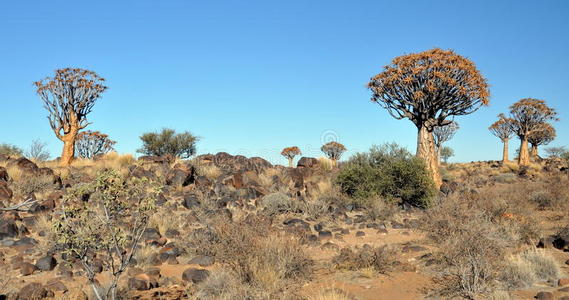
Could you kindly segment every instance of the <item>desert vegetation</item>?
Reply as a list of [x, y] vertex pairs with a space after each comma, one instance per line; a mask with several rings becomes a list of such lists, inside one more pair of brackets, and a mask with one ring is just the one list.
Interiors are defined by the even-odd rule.
[[[44, 143], [35, 139], [27, 151], [8, 143], [0, 144], [0, 272], [0, 299], [377, 299], [377, 294], [388, 299], [552, 299], [569, 293], [569, 153], [563, 145], [544, 149], [548, 157], [541, 158], [537, 149], [555, 140], [557, 112], [543, 100], [525, 98], [511, 105], [509, 114], [501, 114], [488, 129], [504, 144], [501, 160], [464, 163], [449, 162], [455, 151], [446, 145], [461, 128], [453, 118], [470, 114], [489, 103], [490, 91], [486, 80], [473, 61], [450, 50], [434, 49], [397, 57], [367, 83], [373, 100], [397, 119], [410, 119], [417, 129], [417, 146], [414, 153], [394, 142], [370, 146], [368, 151], [349, 154], [347, 147], [337, 141], [323, 142], [319, 150], [327, 157], [307, 157], [298, 146], [286, 147], [279, 153], [289, 161], [286, 167], [261, 158], [225, 153], [197, 154], [198, 137], [187, 131], [179, 132], [168, 128], [140, 134], [140, 157], [115, 152], [115, 141], [102, 132], [87, 130], [87, 116], [106, 89], [105, 80], [92, 71], [70, 68], [56, 70], [54, 77], [36, 82], [37, 92], [48, 112], [49, 125], [63, 144], [62, 156], [52, 161]], [[509, 142], [515, 134], [521, 141], [517, 161], [509, 161]]]

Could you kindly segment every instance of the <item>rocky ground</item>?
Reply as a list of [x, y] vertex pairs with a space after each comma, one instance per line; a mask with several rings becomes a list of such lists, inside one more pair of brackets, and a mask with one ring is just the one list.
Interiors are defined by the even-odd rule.
[[[451, 297], [437, 292], [447, 275], [441, 257], [447, 257], [442, 248], [445, 243], [432, 237], [436, 229], [433, 220], [455, 209], [423, 210], [393, 205], [363, 208], [339, 195], [332, 182], [336, 171], [312, 158], [301, 158], [296, 168], [276, 167], [261, 158], [250, 158], [220, 153], [214, 155], [202, 155], [190, 161], [177, 161], [163, 157], [142, 157], [136, 161], [125, 161], [114, 165], [123, 175], [159, 181], [164, 187], [157, 203], [156, 211], [145, 232], [137, 254], [120, 281], [120, 296], [127, 299], [183, 299], [187, 298], [266, 299], [284, 298], [293, 299], [442, 299]], [[96, 169], [111, 164], [100, 162], [74, 166], [68, 170], [44, 163], [39, 165], [26, 159], [0, 156], [0, 207], [4, 207], [1, 213], [0, 234], [0, 299], [85, 299], [93, 297], [80, 264], [62, 256], [53, 236], [52, 220], [59, 212], [62, 197], [68, 188], [92, 180]], [[478, 299], [569, 299], [569, 230], [561, 230], [569, 225], [567, 169], [563, 162], [545, 161], [523, 170], [493, 162], [448, 165], [444, 170], [445, 180], [440, 199], [479, 199], [480, 195], [502, 198], [506, 202], [492, 221], [509, 230], [516, 230], [516, 239], [521, 241], [521, 229], [532, 232], [525, 243], [511, 241], [504, 251], [511, 254], [525, 247], [536, 246], [557, 262], [560, 272], [555, 281], [535, 282], [529, 287], [480, 293]], [[283, 243], [283, 252], [276, 256], [286, 256], [286, 244], [294, 245], [293, 256], [306, 257], [301, 266], [286, 266], [284, 275], [275, 275], [264, 268], [260, 276], [252, 269], [253, 279], [243, 280], [231, 265], [236, 261], [224, 256], [228, 249], [219, 249], [216, 255], [209, 253], [207, 244], [196, 238], [204, 230], [219, 230], [220, 224], [230, 227], [249, 226], [253, 245], [264, 245], [265, 235]], [[103, 286], [110, 276], [101, 260], [96, 278]], [[462, 216], [468, 220], [470, 211], [495, 209], [477, 207], [465, 209]], [[227, 289], [227, 294], [221, 295], [208, 291]], [[237, 280], [235, 286], [228, 287], [233, 280]], [[549, 192], [540, 198], [539, 192]]]

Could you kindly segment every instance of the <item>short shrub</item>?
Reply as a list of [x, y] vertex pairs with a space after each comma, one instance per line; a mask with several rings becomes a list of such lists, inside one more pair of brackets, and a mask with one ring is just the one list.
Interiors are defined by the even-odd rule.
[[500, 279], [505, 288], [512, 290], [523, 288], [529, 288], [539, 281], [554, 281], [558, 279], [560, 275], [560, 270], [554, 258], [548, 255], [542, 249], [530, 249], [512, 257], [502, 268]]
[[359, 198], [381, 197], [387, 199], [399, 199], [404, 202], [419, 207], [428, 207], [435, 193], [433, 183], [423, 161], [395, 143], [378, 146], [373, 146], [368, 153], [359, 153], [351, 157], [339, 173], [336, 179], [341, 191], [352, 197]]
[[184, 158], [188, 158], [195, 154], [196, 150], [195, 145], [199, 138], [189, 133], [191, 132], [176, 133], [175, 130], [166, 128], [158, 133], [151, 132], [143, 134], [140, 138], [142, 140], [143, 144], [142, 148], [136, 151], [148, 155], [162, 156], [169, 155], [175, 157]]
[[355, 271], [370, 268], [379, 273], [386, 273], [390, 270], [397, 264], [396, 257], [396, 252], [394, 248], [387, 246], [380, 247], [372, 247], [353, 250], [349, 248], [343, 248], [340, 252], [340, 254], [333, 259], [333, 262], [337, 268], [342, 269], [353, 270]]
[[283, 193], [277, 192], [276, 193], [272, 193], [265, 196], [261, 199], [261, 205], [264, 209], [264, 212], [272, 216], [285, 213], [292, 213], [298, 211], [299, 207], [295, 200], [292, 199], [287, 195]]
[[1, 143], [0, 146], [0, 154], [3, 154], [9, 156], [22, 156], [23, 152], [24, 151], [20, 148], [14, 145], [5, 143]]

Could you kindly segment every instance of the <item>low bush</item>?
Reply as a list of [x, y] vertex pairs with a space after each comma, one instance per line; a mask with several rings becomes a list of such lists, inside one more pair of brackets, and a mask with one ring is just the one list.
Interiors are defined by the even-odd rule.
[[14, 145], [6, 143], [1, 143], [0, 146], [0, 154], [6, 155], [9, 156], [16, 156], [14, 157], [22, 156], [23, 152], [24, 151], [20, 148]]
[[283, 193], [278, 192], [276, 193], [272, 193], [267, 195], [262, 198], [260, 203], [262, 208], [265, 213], [271, 216], [287, 213], [293, 213], [299, 211], [299, 207], [298, 200], [294, 200], [287, 195]]
[[380, 247], [366, 247], [354, 250], [347, 248], [342, 248], [338, 256], [333, 259], [336, 268], [356, 271], [370, 268], [379, 273], [386, 273], [392, 269], [396, 264], [396, 251], [394, 248], [387, 246], [382, 246]]
[[513, 290], [523, 288], [528, 288], [532, 286], [537, 282], [542, 281], [554, 281], [558, 279], [560, 275], [560, 270], [558, 265], [554, 258], [545, 253], [542, 249], [537, 249], [533, 248], [516, 255], [512, 256], [502, 268], [500, 280], [506, 289]]
[[140, 138], [143, 143], [142, 148], [136, 151], [147, 155], [163, 156], [168, 155], [181, 158], [188, 158], [195, 154], [196, 150], [195, 145], [199, 138], [188, 132], [176, 133], [175, 130], [165, 128], [160, 132], [154, 132], [144, 133]]
[[342, 192], [352, 197], [362, 199], [374, 197], [379, 197], [385, 199], [397, 199], [409, 204], [420, 207], [428, 207], [435, 194], [434, 186], [423, 161], [413, 155], [405, 149], [393, 143], [380, 146], [373, 146], [368, 153], [359, 153], [351, 157], [338, 174], [336, 181]]

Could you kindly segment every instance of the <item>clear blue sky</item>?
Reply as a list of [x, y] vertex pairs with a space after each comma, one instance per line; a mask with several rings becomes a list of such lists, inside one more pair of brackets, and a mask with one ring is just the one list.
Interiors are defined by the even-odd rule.
[[279, 153], [284, 146], [298, 145], [308, 156], [320, 156], [321, 141], [336, 137], [353, 152], [366, 150], [373, 144], [396, 141], [415, 152], [416, 129], [410, 121], [394, 119], [376, 104], [371, 103], [365, 83], [395, 56], [437, 47], [450, 48], [473, 60], [491, 85], [491, 105], [471, 115], [456, 118], [462, 128], [448, 145], [455, 149], [455, 161], [500, 159], [501, 143], [486, 130], [499, 113], [521, 98], [531, 97], [544, 99], [559, 112], [561, 120], [554, 125], [559, 136], [551, 145], [569, 145], [569, 1], [418, 1], [150, 1], [146, 0], [128, 1], [22, 1], [4, 1], [0, 9], [0, 140], [26, 148], [34, 138], [48, 142], [52, 156], [59, 156], [62, 144], [52, 133], [32, 82], [51, 75], [56, 68], [79, 67], [93, 70], [107, 79], [109, 88], [88, 118], [93, 123], [88, 129], [102, 131], [118, 142], [116, 148], [120, 153], [134, 152], [140, 145], [140, 133], [167, 127], [182, 131], [186, 129], [203, 138], [198, 145], [198, 153], [225, 151], [252, 156], [262, 156], [274, 162], [286, 163]]

